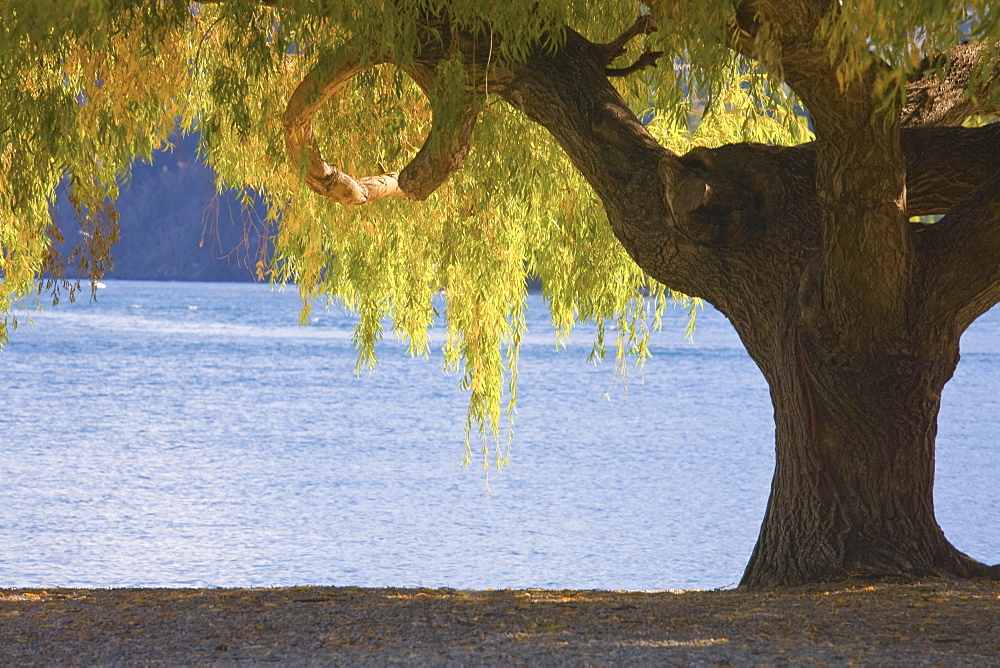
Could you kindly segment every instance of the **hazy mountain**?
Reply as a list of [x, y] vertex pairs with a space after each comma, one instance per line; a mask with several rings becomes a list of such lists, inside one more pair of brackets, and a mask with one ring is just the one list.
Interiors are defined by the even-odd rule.
[[[197, 160], [198, 137], [194, 136], [172, 137], [173, 150], [155, 153], [153, 164], [135, 163], [131, 180], [123, 185], [116, 207], [120, 215], [120, 241], [112, 251], [114, 267], [106, 277], [128, 279], [225, 281], [251, 281], [265, 232], [260, 209], [245, 211], [232, 192], [216, 195], [213, 170]], [[64, 193], [60, 191], [53, 213], [66, 238], [63, 248], [67, 253], [80, 241], [78, 226], [73, 219], [73, 210]]]

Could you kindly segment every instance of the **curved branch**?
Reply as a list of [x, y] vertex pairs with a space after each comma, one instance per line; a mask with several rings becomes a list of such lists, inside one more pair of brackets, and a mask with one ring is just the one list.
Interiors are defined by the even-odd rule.
[[[465, 98], [465, 107], [456, 124], [444, 124], [435, 112], [433, 113], [432, 128], [418, 153], [400, 173], [398, 178], [399, 186], [411, 200], [424, 200], [443, 184], [452, 173], [462, 167], [470, 150], [472, 134], [478, 115], [479, 108], [473, 95], [470, 91]], [[432, 76], [420, 76], [416, 71], [404, 68], [429, 96]]]
[[[432, 128], [418, 154], [401, 172], [387, 171], [377, 175], [354, 178], [324, 159], [313, 133], [313, 117], [324, 104], [337, 98], [342, 88], [366, 66], [385, 64], [388, 60], [377, 60], [364, 65], [352, 45], [345, 45], [317, 63], [296, 88], [287, 104], [283, 119], [287, 152], [292, 163], [303, 175], [309, 187], [319, 194], [342, 204], [363, 204], [384, 198], [395, 197], [423, 200], [445, 181], [451, 173], [461, 167], [468, 153], [477, 111], [472, 95], [467, 95], [465, 108], [458, 123], [443, 123], [435, 113]], [[403, 68], [429, 97], [433, 83], [433, 72], [419, 66]]]

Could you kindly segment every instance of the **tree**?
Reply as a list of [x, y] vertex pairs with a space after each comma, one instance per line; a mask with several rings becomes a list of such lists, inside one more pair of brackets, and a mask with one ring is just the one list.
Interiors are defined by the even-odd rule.
[[[259, 271], [298, 283], [305, 298], [326, 294], [358, 312], [359, 363], [371, 363], [385, 316], [418, 354], [426, 351], [436, 291], [446, 289], [446, 366], [462, 368], [470, 396], [470, 430], [478, 426], [485, 459], [492, 455], [505, 396], [512, 400], [527, 274], [540, 276], [559, 332], [586, 318], [599, 323], [596, 352], [603, 352], [605, 324], [618, 327], [618, 354], [645, 354], [645, 330], [669, 296], [704, 298], [728, 316], [770, 385], [775, 412], [777, 464], [766, 516], [743, 585], [773, 586], [858, 576], [999, 575], [951, 546], [935, 521], [933, 503], [935, 429], [941, 391], [958, 363], [960, 333], [1000, 299], [1000, 127], [975, 121], [1000, 107], [1000, 17], [988, 1], [903, 3], [880, 0], [677, 0], [636, 4], [553, 0], [500, 3], [436, 0], [213, 2], [78, 2], [6, 2], [0, 38], [4, 129], [0, 139], [4, 307], [35, 290], [41, 272], [56, 268], [46, 207], [55, 185], [67, 178], [88, 240], [77, 256], [98, 277], [117, 233], [111, 200], [135, 157], [148, 156], [178, 122], [202, 131], [204, 155], [227, 185], [259, 192], [279, 226], [274, 260]], [[801, 109], [807, 109], [817, 138], [807, 144]], [[690, 112], [706, 116], [693, 135], [686, 133]], [[736, 134], [744, 141], [710, 148], [712, 139]], [[378, 164], [376, 175], [353, 178], [359, 166]], [[932, 225], [910, 221], [943, 215]]]

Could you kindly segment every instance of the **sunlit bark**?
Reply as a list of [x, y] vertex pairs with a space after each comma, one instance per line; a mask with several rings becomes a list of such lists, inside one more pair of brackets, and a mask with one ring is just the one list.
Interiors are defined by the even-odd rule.
[[[378, 61], [365, 63], [352, 45], [345, 45], [317, 64], [296, 88], [288, 102], [283, 119], [288, 154], [311, 189], [323, 196], [345, 205], [357, 205], [394, 197], [423, 200], [441, 185], [453, 171], [462, 166], [468, 153], [477, 110], [472, 94], [466, 96], [466, 108], [459, 122], [445, 126], [435, 121], [420, 151], [403, 170], [356, 178], [345, 173], [337, 166], [326, 161], [319, 148], [313, 133], [313, 117], [324, 104], [334, 101], [347, 83], [366, 66], [379, 65]], [[403, 68], [427, 94], [433, 83], [433, 73], [417, 66]], [[350, 132], [350, 128], [342, 128], [341, 132]]]

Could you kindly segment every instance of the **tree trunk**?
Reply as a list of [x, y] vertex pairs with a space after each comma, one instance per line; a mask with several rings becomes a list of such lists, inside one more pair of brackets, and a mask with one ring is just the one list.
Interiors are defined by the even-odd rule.
[[[935, 520], [933, 497], [935, 436], [942, 389], [958, 362], [957, 337], [937, 346], [931, 354], [911, 351], [928, 349], [927, 344], [910, 346], [901, 336], [896, 354], [830, 354], [814, 343], [804, 327], [793, 324], [781, 335], [764, 342], [758, 322], [737, 323], [738, 328], [758, 330], [744, 338], [770, 385], [776, 423], [776, 466], [769, 502], [757, 544], [741, 583], [748, 587], [771, 587], [854, 577], [952, 575], [967, 577], [985, 573], [985, 567], [960, 553], [949, 543]], [[857, 323], [857, 337], [864, 337], [865, 323]]]
[[[996, 159], [1000, 136], [996, 129], [900, 131], [896, 122], [885, 122], [864, 90], [852, 93], [865, 113], [851, 111], [849, 128], [832, 127], [830, 139], [796, 147], [737, 144], [675, 156], [657, 145], [606, 80], [604, 49], [571, 32], [559, 52], [535, 54], [526, 65], [493, 84], [507, 101], [550, 131], [600, 198], [616, 236], [640, 267], [667, 286], [707, 300], [728, 316], [770, 385], [776, 424], [776, 468], [766, 516], [742, 585], [772, 587], [859, 577], [997, 576], [999, 569], [972, 560], [949, 544], [936, 522], [933, 503], [934, 449], [941, 390], [956, 368], [960, 333], [1000, 295], [996, 251], [1000, 246], [995, 204], [1000, 188]], [[949, 215], [928, 229], [908, 224], [908, 217], [941, 211]], [[977, 257], [969, 264], [946, 253]], [[823, 69], [826, 59], [802, 61]], [[805, 89], [815, 82], [803, 75]]]

